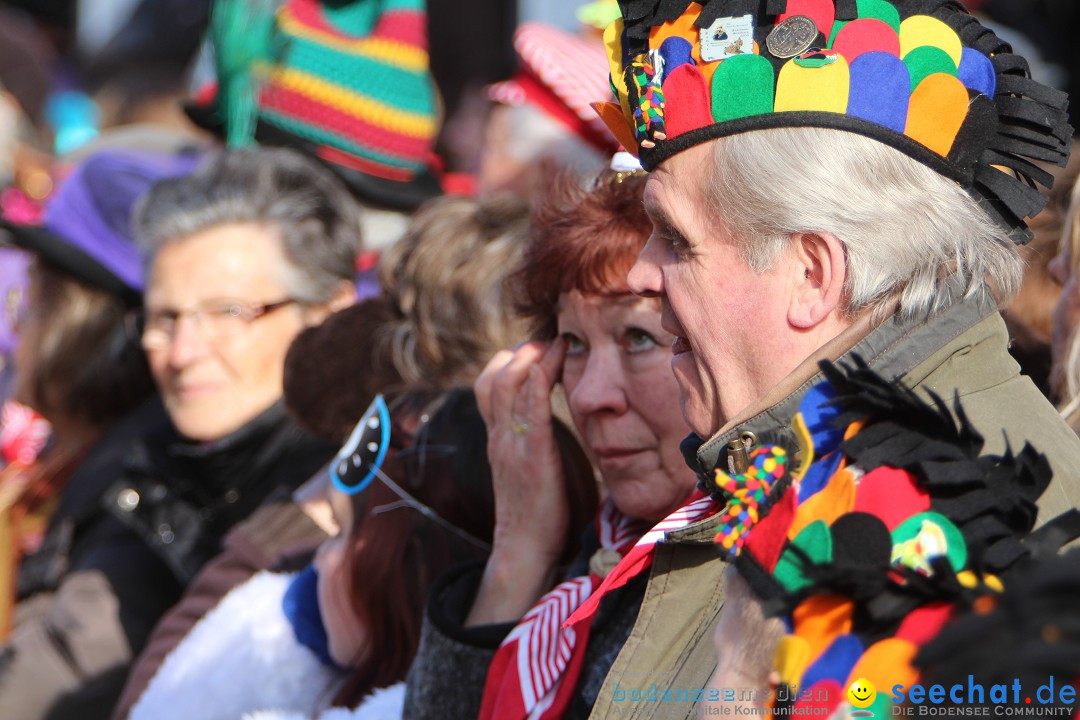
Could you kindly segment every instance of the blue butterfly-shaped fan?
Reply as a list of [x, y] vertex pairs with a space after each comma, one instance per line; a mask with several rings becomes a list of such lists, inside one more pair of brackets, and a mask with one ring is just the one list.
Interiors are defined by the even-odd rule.
[[385, 460], [390, 442], [390, 420], [388, 408], [382, 395], [376, 396], [372, 403], [358, 422], [345, 443], [332, 461], [330, 468], [331, 480], [337, 489], [349, 495], [359, 493], [368, 486]]

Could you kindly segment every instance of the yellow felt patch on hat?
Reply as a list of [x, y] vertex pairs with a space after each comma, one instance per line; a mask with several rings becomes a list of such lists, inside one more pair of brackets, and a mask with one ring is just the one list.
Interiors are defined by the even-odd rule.
[[703, 62], [700, 52], [700, 46], [699, 29], [694, 25], [703, 8], [703, 6], [693, 1], [681, 15], [673, 21], [666, 22], [650, 29], [649, 40], [649, 48], [654, 49], [659, 49], [664, 41], [671, 37], [678, 37], [687, 40], [692, 46], [691, 56], [696, 64], [700, 66]]
[[619, 105], [609, 102], [595, 102], [590, 105], [625, 150], [636, 157], [638, 156], [638, 145], [632, 129], [628, 124], [622, 110]]
[[622, 97], [627, 94], [627, 89], [623, 75], [623, 61], [622, 38], [624, 28], [623, 19], [619, 18], [612, 22], [604, 31], [603, 40], [609, 63], [610, 76], [614, 85]]
[[822, 67], [802, 67], [792, 59], [784, 65], [778, 75], [774, 108], [775, 112], [798, 111], [818, 111], [845, 114], [848, 105], [850, 85], [850, 76], [848, 63], [842, 55], [836, 55], [836, 61]]
[[839, 636], [849, 634], [852, 628], [853, 601], [849, 598], [837, 595], [814, 595], [802, 601], [795, 609], [792, 615], [794, 634], [806, 641], [809, 650], [810, 662], [816, 661], [820, 656]]
[[774, 655], [773, 667], [780, 676], [780, 682], [785, 685], [800, 685], [803, 676], [811, 660], [811, 653], [809, 645], [804, 638], [790, 635], [781, 638]]
[[959, 78], [943, 73], [935, 73], [925, 78], [911, 95], [905, 133], [909, 137], [943, 157], [947, 157], [967, 115], [970, 95]]
[[862, 656], [852, 669], [844, 685], [846, 687], [860, 678], [865, 678], [879, 688], [890, 688], [896, 685], [910, 686], [918, 681], [918, 673], [911, 664], [918, 650], [917, 646], [909, 641], [897, 638], [887, 638], [871, 645]]
[[901, 22], [899, 35], [900, 43], [900, 57], [905, 57], [913, 50], [919, 47], [927, 46], [940, 48], [948, 54], [953, 61], [955, 66], [959, 66], [962, 58], [963, 44], [955, 31], [942, 21], [926, 15], [915, 15]]
[[843, 469], [838, 471], [823, 489], [799, 505], [794, 519], [788, 531], [788, 539], [794, 539], [805, 527], [816, 521], [823, 521], [830, 526], [836, 519], [854, 508], [856, 493], [855, 482], [849, 469]]
[[[604, 31], [603, 39], [609, 63], [610, 79], [615, 89], [626, 124], [631, 124], [633, 120], [633, 113], [630, 105], [629, 96], [624, 74], [622, 55], [622, 37], [624, 25], [621, 17], [611, 23]], [[636, 138], [632, 145], [636, 147]], [[623, 147], [630, 149], [629, 145]]]

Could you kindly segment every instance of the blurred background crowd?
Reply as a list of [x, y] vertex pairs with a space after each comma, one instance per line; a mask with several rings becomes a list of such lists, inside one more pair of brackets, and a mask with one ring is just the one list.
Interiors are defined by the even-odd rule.
[[[424, 622], [439, 626], [448, 656], [499, 645], [467, 631], [519, 618], [560, 572], [588, 560], [598, 540], [579, 539], [605, 496], [626, 516], [656, 522], [681, 505], [695, 484], [677, 448], [686, 433], [657, 306], [624, 303], [626, 273], [652, 229], [640, 206], [644, 179], [588, 105], [610, 94], [601, 32], [619, 11], [611, 0], [1, 0], [0, 10], [0, 539], [0, 718], [311, 718], [330, 708], [369, 707], [370, 717], [399, 717]], [[1080, 192], [1075, 161], [1058, 174], [1051, 205], [1033, 221], [1024, 288], [1006, 314], [1017, 362], [1074, 427], [1080, 430]], [[1074, 0], [967, 0], [966, 5], [1030, 60], [1035, 78], [1075, 95], [1080, 86], [1080, 9]], [[423, 619], [435, 579], [465, 560], [479, 573], [500, 527], [536, 534], [527, 566], [512, 582], [484, 576], [477, 598], [456, 598]], [[560, 507], [529, 509], [552, 520], [538, 530], [492, 488], [492, 479], [521, 473], [513, 447], [546, 423], [552, 450], [535, 458], [566, 485]], [[611, 607], [594, 630], [605, 670], [634, 622], [637, 605]], [[491, 371], [489, 359], [526, 341], [559, 339], [532, 357]], [[665, 447], [647, 470], [621, 456], [617, 439]], [[414, 717], [439, 707], [410, 687]]]

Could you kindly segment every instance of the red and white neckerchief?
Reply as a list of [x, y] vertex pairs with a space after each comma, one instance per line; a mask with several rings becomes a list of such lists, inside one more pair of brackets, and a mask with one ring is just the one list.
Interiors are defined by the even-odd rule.
[[651, 565], [655, 545], [663, 539], [665, 533], [685, 527], [706, 517], [717, 509], [716, 502], [696, 490], [686, 504], [643, 534], [646, 525], [619, 512], [609, 498], [603, 505], [596, 520], [601, 548], [617, 551], [623, 557], [605, 578], [592, 574], [567, 580], [542, 597], [506, 637], [496, 653], [487, 675], [480, 714], [481, 720], [546, 720], [563, 717], [575, 689], [582, 667], [593, 617], [601, 599], [610, 591], [623, 586]]

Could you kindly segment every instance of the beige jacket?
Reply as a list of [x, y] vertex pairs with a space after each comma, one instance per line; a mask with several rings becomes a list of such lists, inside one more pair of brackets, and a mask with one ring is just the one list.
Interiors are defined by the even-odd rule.
[[[840, 358], [856, 352], [884, 377], [899, 378], [922, 394], [932, 391], [949, 401], [958, 394], [970, 419], [986, 440], [986, 453], [1000, 453], [1008, 443], [1018, 451], [1027, 440], [1047, 456], [1056, 476], [1040, 502], [1040, 524], [1075, 506], [1080, 498], [1080, 440], [1008, 355], [1008, 337], [1003, 320], [990, 299], [974, 297], [956, 303], [930, 320], [905, 322], [893, 317], [872, 330], [868, 325], [853, 328], [800, 366], [753, 411], [745, 414], [696, 449], [684, 442], [684, 451], [693, 454], [700, 478], [708, 476], [716, 466], [727, 467], [727, 443], [749, 431], [763, 444], [794, 444], [789, 424], [805, 391], [822, 379], [816, 365], [818, 358]], [[721, 578], [724, 566], [712, 546], [714, 520], [708, 519], [669, 535], [658, 547], [647, 590], [635, 626], [606, 679], [590, 718], [604, 719], [693, 717], [699, 694], [715, 667], [711, 637], [722, 605]]]

